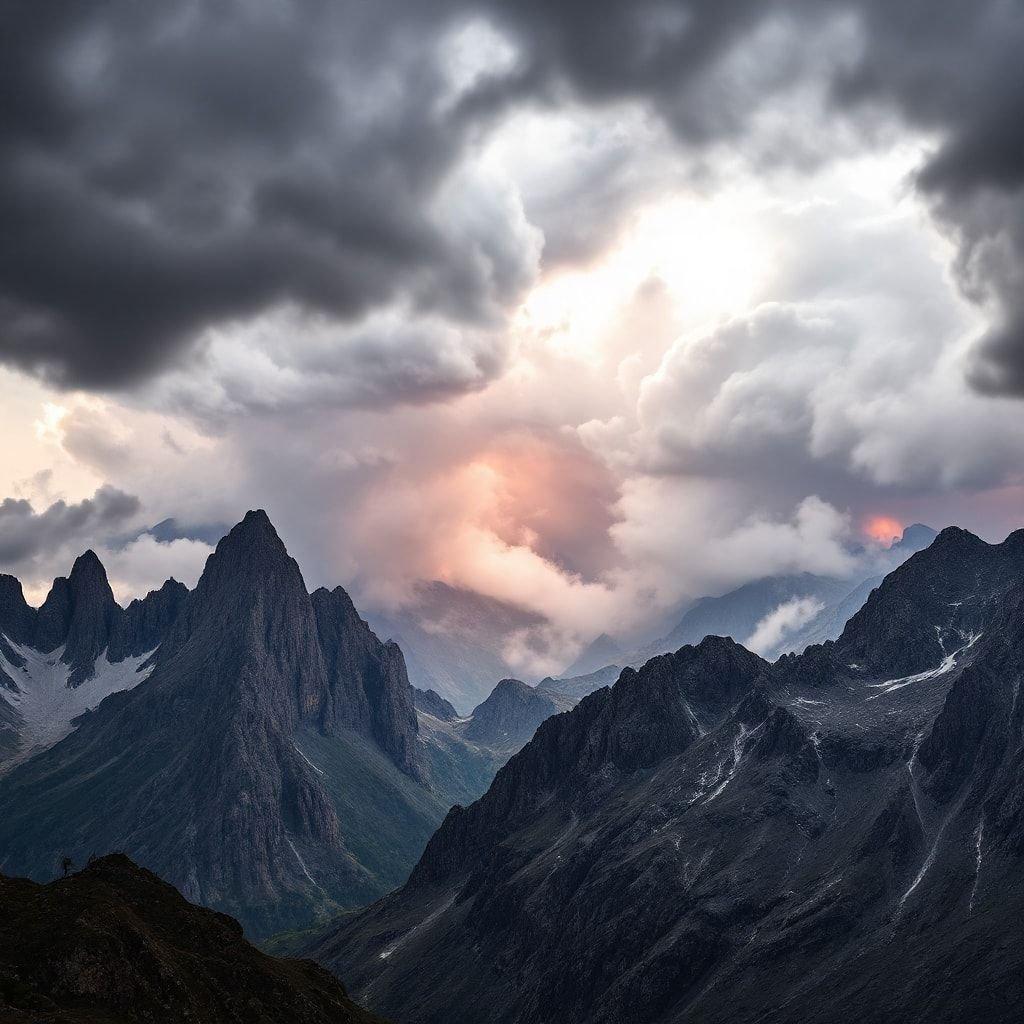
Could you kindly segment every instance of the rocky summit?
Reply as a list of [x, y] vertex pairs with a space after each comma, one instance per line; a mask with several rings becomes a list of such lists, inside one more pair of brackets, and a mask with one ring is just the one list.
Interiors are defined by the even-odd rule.
[[404, 1024], [465, 1020], [482, 1024], [654, 1022], [768, 1022], [1018, 1021], [1024, 996], [1024, 700], [1024, 532], [992, 546], [961, 530], [948, 530], [884, 579], [836, 640], [769, 664], [730, 640], [712, 637], [650, 661], [541, 725], [533, 739], [501, 769], [485, 796], [469, 806], [452, 808], [404, 887], [362, 912], [340, 920], [316, 941], [311, 952], [348, 980], [357, 999]]

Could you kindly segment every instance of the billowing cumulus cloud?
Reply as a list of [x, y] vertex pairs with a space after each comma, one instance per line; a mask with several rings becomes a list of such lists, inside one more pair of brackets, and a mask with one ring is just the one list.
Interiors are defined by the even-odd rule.
[[779, 605], [761, 619], [757, 624], [753, 633], [743, 641], [749, 649], [763, 656], [770, 656], [778, 650], [783, 641], [812, 620], [824, 607], [823, 603], [814, 598], [797, 598]]
[[26, 573], [34, 580], [39, 563], [50, 564], [58, 552], [66, 553], [80, 544], [83, 548], [90, 543], [116, 537], [126, 529], [136, 517], [140, 509], [139, 499], [114, 487], [102, 486], [92, 497], [76, 502], [57, 501], [37, 512], [29, 500], [8, 498], [0, 502], [0, 562], [11, 571]]
[[[6, 20], [0, 158], [0, 214], [6, 227], [0, 254], [0, 357], [65, 386], [122, 387], [173, 363], [209, 329], [249, 322], [261, 314], [290, 305], [349, 326], [390, 302], [449, 318], [476, 340], [499, 320], [536, 273], [536, 246], [514, 205], [459, 174], [456, 163], [473, 123], [437, 54], [443, 35], [426, 9], [394, 26], [384, 5], [305, 3], [265, 5], [197, 3], [181, 10], [114, 2], [96, 5], [63, 5], [56, 12], [9, 4]], [[375, 358], [403, 365], [402, 349], [382, 344]], [[484, 374], [500, 367], [500, 353], [481, 359]], [[485, 71], [461, 87], [470, 91], [487, 83]], [[427, 390], [440, 386], [428, 375]]]

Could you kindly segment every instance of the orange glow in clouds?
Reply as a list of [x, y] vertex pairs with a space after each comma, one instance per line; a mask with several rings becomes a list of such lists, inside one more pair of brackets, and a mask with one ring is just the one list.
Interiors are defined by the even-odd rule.
[[900, 521], [894, 518], [885, 516], [875, 516], [866, 521], [864, 531], [868, 537], [887, 546], [902, 535], [903, 527]]

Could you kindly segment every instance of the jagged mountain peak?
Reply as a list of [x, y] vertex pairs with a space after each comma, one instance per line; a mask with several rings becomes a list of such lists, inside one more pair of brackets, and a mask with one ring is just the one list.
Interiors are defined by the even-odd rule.
[[233, 556], [246, 558], [252, 567], [258, 568], [262, 560], [290, 559], [285, 546], [266, 512], [261, 509], [249, 511], [217, 544], [211, 559], [219, 555], [222, 559]]
[[71, 583], [86, 581], [92, 579], [101, 579], [106, 583], [107, 577], [104, 565], [94, 550], [90, 548], [77, 557], [73, 564], [69, 579]]
[[121, 611], [114, 597], [104, 566], [94, 551], [89, 549], [77, 558], [68, 577], [58, 577], [35, 618], [33, 646], [43, 651], [51, 651], [63, 645], [62, 661], [71, 667], [69, 684], [74, 687], [91, 677], [96, 659], [106, 648]]
[[252, 510], [223, 537], [207, 560], [202, 574], [189, 600], [187, 611], [176, 629], [175, 645], [183, 639], [181, 626], [189, 636], [197, 629], [211, 627], [223, 632], [223, 620], [251, 619], [254, 614], [265, 619], [267, 628], [275, 621], [279, 626], [296, 617], [312, 621], [312, 611], [300, 568], [291, 557], [264, 510]]
[[946, 527], [930, 546], [916, 553], [886, 577], [846, 625], [835, 646], [841, 660], [872, 674], [902, 675], [936, 668], [949, 654], [982, 626], [988, 604], [1006, 593], [1024, 571], [1024, 545], [1013, 533], [1002, 544], [990, 544], [961, 527]]

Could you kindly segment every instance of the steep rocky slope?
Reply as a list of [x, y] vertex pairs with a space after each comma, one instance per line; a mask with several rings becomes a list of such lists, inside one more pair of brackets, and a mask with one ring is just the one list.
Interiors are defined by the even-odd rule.
[[838, 640], [770, 665], [727, 640], [713, 638], [653, 660], [541, 726], [533, 740], [502, 769], [481, 801], [451, 811], [404, 888], [333, 928], [316, 946], [316, 956], [349, 978], [359, 999], [406, 1022], [665, 1022], [1016, 1021], [1024, 994], [1024, 949], [1018, 940], [1024, 901], [1024, 587], [1024, 533], [992, 546], [952, 529], [887, 577]]
[[336, 978], [308, 961], [275, 959], [262, 954], [243, 939], [241, 928], [230, 917], [190, 905], [175, 889], [119, 854], [97, 860], [79, 873], [44, 886], [25, 879], [0, 877], [0, 1019], [11, 1024], [126, 1024], [142, 1020], [175, 1024], [188, 1020], [214, 1024], [278, 1022], [292, 1024], [371, 1024], [379, 1019], [355, 1007]]

